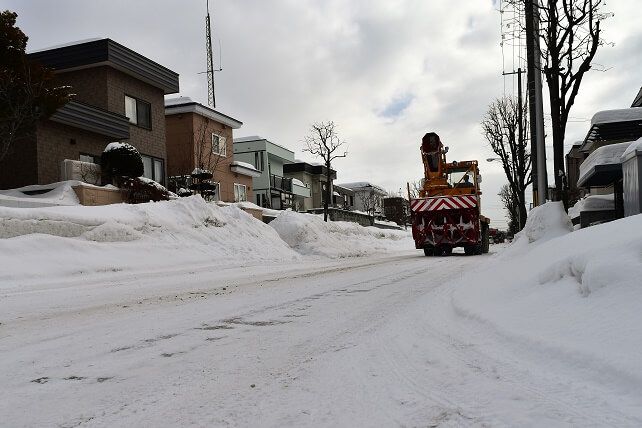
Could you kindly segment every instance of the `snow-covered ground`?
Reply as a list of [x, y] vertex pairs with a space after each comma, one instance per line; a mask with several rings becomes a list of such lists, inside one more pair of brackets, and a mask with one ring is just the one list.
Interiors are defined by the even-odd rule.
[[196, 197], [152, 204], [100, 207], [0, 208], [0, 379], [0, 425], [13, 426], [489, 426], [642, 426], [642, 321], [638, 308], [642, 306], [642, 215], [574, 232], [560, 207], [550, 203], [531, 212], [525, 231], [509, 247], [493, 246], [490, 255], [425, 258], [414, 246], [407, 232], [372, 229], [341, 223], [323, 223], [318, 217], [285, 212], [267, 226], [233, 206], [219, 207]]

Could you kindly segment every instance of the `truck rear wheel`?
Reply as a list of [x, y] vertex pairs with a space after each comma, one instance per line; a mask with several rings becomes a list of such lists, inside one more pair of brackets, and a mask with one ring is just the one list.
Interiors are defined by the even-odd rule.
[[489, 226], [485, 223], [482, 228], [482, 236], [481, 249], [481, 253], [488, 253], [489, 251], [489, 243], [490, 245], [489, 238]]
[[427, 246], [423, 248], [423, 249], [425, 256], [432, 256], [435, 254], [435, 250], [434, 247], [430, 246]]

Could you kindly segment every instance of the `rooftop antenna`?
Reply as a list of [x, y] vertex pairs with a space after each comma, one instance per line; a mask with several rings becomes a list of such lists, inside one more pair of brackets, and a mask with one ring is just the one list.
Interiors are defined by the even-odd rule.
[[[212, 55], [211, 30], [209, 8], [209, 0], [207, 0], [206, 5], [207, 5], [206, 26], [206, 43], [207, 65], [208, 93], [208, 103], [212, 108], [216, 107], [215, 95], [214, 86], [214, 71]], [[216, 70], [221, 72], [222, 69]]]

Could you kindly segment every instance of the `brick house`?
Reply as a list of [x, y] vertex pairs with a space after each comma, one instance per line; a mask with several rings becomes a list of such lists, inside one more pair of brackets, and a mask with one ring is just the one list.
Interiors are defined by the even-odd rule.
[[242, 122], [194, 101], [187, 97], [181, 97], [166, 100], [165, 105], [167, 162], [170, 190], [178, 190], [177, 187], [186, 186], [189, 174], [196, 168], [208, 170], [213, 174], [212, 182], [219, 188], [215, 193], [215, 199], [225, 202], [253, 201], [252, 179], [262, 174], [252, 165], [234, 160], [233, 137], [233, 130], [242, 127]]
[[179, 87], [178, 74], [110, 39], [98, 39], [30, 53], [29, 58], [53, 69], [58, 84], [71, 86], [75, 97], [51, 117], [38, 123], [33, 137], [14, 145], [3, 161], [0, 170], [0, 189], [13, 188], [31, 184], [46, 184], [62, 180], [61, 165], [65, 159], [98, 162], [102, 151], [108, 143], [116, 141], [126, 142], [136, 147], [142, 155], [145, 171], [144, 176], [164, 184], [166, 175], [164, 95], [178, 92]]

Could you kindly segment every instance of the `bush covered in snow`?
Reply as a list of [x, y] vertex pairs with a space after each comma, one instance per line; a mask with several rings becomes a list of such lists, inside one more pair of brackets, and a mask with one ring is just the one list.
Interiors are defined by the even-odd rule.
[[167, 200], [176, 195], [169, 191], [163, 186], [155, 181], [144, 177], [125, 177], [120, 182], [120, 188], [124, 190], [125, 202], [133, 204], [138, 203], [144, 203], [152, 201], [156, 202], [160, 201]]
[[106, 147], [101, 156], [101, 168], [103, 176], [103, 182], [106, 184], [111, 184], [113, 180], [119, 177], [138, 177], [142, 176], [144, 172], [144, 168], [141, 156], [137, 149], [132, 145], [125, 143], [110, 143]]

